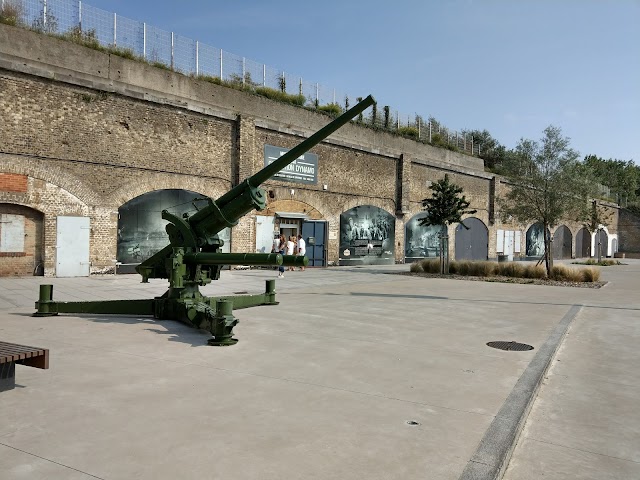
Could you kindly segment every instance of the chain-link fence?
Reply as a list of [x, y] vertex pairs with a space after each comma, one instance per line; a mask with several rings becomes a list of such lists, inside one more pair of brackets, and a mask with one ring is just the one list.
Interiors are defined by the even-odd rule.
[[[212, 77], [237, 86], [252, 89], [264, 88], [292, 96], [295, 103], [337, 114], [356, 104], [358, 98], [282, 70], [253, 61], [174, 33], [99, 9], [78, 0], [0, 0], [0, 8], [4, 12], [12, 8], [20, 14], [18, 24], [44, 33], [60, 35], [87, 43], [94, 43], [115, 53], [132, 57], [188, 75]], [[434, 119], [425, 120], [418, 114], [407, 115], [393, 110], [389, 107], [376, 105], [355, 120], [360, 123], [378, 129], [387, 130], [420, 141], [474, 155], [480, 156], [482, 145], [475, 142], [471, 135], [447, 129]]]

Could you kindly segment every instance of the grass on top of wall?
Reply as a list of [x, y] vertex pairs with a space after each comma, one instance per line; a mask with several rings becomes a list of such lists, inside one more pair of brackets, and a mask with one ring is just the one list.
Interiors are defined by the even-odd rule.
[[[557, 265], [553, 267], [551, 274], [548, 278], [544, 266], [514, 262], [466, 261], [460, 261], [452, 260], [450, 264], [450, 273], [455, 275], [485, 277], [503, 277], [533, 279], [549, 279], [558, 281], [577, 282], [598, 282], [600, 275], [600, 271], [593, 268], [583, 268], [579, 269], [568, 267], [564, 265]], [[414, 273], [425, 273], [438, 274], [440, 270], [439, 259], [425, 259], [411, 264], [410, 271]]]

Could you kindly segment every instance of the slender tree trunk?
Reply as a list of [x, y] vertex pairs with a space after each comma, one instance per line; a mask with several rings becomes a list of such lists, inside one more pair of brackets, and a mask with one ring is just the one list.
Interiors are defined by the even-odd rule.
[[449, 274], [449, 243], [448, 230], [446, 225], [443, 225], [441, 230], [440, 239], [440, 274]]
[[544, 254], [545, 260], [545, 264], [547, 272], [547, 276], [550, 278], [553, 267], [552, 240], [551, 242], [550, 233], [548, 229], [548, 225], [544, 222], [543, 227], [544, 242], [545, 250]]

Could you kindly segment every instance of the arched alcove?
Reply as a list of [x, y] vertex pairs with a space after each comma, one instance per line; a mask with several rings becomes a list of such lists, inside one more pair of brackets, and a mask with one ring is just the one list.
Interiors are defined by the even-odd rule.
[[526, 234], [526, 257], [543, 257], [545, 249], [543, 229], [543, 226], [540, 222], [535, 224], [531, 225]]
[[413, 216], [405, 225], [405, 262], [410, 262], [425, 258], [438, 257], [440, 249], [440, 240], [441, 226], [421, 226], [419, 220], [425, 216], [424, 212]]
[[456, 226], [455, 235], [455, 256], [456, 260], [488, 260], [488, 229], [482, 220], [474, 217], [471, 217], [463, 220], [464, 226], [460, 224]]
[[[124, 265], [136, 265], [148, 258], [166, 246], [169, 242], [165, 227], [168, 222], [161, 217], [161, 212], [165, 209], [175, 215], [181, 216], [185, 213], [193, 213], [207, 204], [203, 195], [187, 190], [168, 189], [152, 191], [138, 196], [118, 208], [117, 253], [117, 262]], [[228, 249], [228, 228], [226, 233], [220, 233]], [[128, 269], [121, 266], [120, 271], [131, 271], [132, 267]]]
[[44, 216], [42, 212], [28, 207], [16, 204], [0, 203], [0, 276], [13, 276], [44, 275]]
[[340, 230], [339, 257], [341, 265], [395, 264], [395, 217], [381, 208], [371, 205], [362, 205], [350, 209], [340, 214]]
[[572, 245], [573, 241], [571, 231], [565, 225], [561, 225], [556, 230], [553, 236], [553, 247], [552, 245], [553, 258], [558, 259], [566, 259], [572, 257]]
[[576, 258], [587, 258], [591, 256], [591, 234], [587, 228], [583, 226], [576, 235], [575, 244], [575, 254]]

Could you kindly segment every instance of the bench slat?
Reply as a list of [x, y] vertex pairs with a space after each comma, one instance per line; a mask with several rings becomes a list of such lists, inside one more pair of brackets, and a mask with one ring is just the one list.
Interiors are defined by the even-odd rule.
[[41, 348], [9, 343], [0, 341], [0, 364], [13, 362], [37, 368], [48, 369], [49, 367], [49, 350]]

